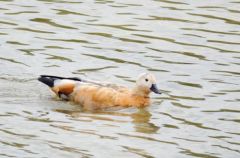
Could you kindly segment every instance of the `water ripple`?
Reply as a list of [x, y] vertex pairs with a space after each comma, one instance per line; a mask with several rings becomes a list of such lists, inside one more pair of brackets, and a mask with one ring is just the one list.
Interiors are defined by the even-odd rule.
[[[0, 37], [0, 67], [0, 128], [1, 137], [0, 142], [1, 150], [0, 157], [112, 157], [145, 157], [149, 158], [158, 157], [239, 157], [240, 120], [239, 97], [239, 67], [240, 63], [239, 50], [240, 23], [239, 18], [239, 2], [235, 0], [209, 1], [197, 1], [157, 0], [147, 1], [95, 0], [91, 1], [69, 0], [31, 0], [27, 1], [7, 0], [0, 0], [1, 4]], [[37, 81], [37, 77], [41, 74], [82, 77], [97, 80], [104, 80], [129, 87], [134, 86], [136, 77], [140, 74], [149, 71], [156, 76], [159, 87], [163, 93], [161, 95], [151, 94], [152, 102], [150, 107], [143, 109], [127, 108], [123, 109], [119, 107], [95, 112], [84, 111], [79, 105], [57, 99], [47, 87]]]
[[220, 17], [211, 15], [201, 14], [191, 13], [187, 13], [190, 15], [201, 17], [213, 19], [216, 19], [225, 21], [225, 22], [230, 24], [239, 25], [240, 23], [240, 21], [238, 21], [231, 19]]
[[38, 33], [50, 34], [54, 34], [56, 33], [47, 31], [32, 29], [28, 28], [24, 28], [20, 27], [15, 29], [18, 30], [31, 32]]
[[41, 23], [47, 24], [51, 26], [56, 27], [67, 29], [77, 29], [77, 28], [69, 26], [63, 25], [53, 22], [52, 21], [51, 19], [43, 18], [33, 18], [35, 19], [30, 19], [30, 21]]

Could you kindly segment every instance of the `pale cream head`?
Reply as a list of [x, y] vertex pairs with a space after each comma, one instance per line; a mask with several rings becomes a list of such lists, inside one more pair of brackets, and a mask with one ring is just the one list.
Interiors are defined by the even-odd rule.
[[149, 73], [142, 73], [144, 74], [140, 74], [136, 82], [137, 88], [140, 90], [142, 90], [146, 92], [146, 93], [150, 93], [151, 91], [158, 94], [161, 94], [159, 90], [156, 85], [156, 79], [154, 75]]

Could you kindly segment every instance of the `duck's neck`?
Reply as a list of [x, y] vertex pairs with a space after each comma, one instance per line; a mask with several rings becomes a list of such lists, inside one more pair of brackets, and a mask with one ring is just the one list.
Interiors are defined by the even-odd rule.
[[132, 90], [132, 94], [138, 96], [144, 97], [148, 98], [150, 93], [150, 90], [148, 89], [146, 89], [142, 87], [135, 86]]

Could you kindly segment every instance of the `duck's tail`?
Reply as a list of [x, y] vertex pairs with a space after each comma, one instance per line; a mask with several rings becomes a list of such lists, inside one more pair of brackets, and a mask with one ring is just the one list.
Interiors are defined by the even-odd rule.
[[45, 75], [40, 75], [40, 77], [38, 79], [39, 81], [49, 86], [50, 87], [54, 87], [54, 82], [57, 80], [62, 80], [64, 79], [76, 81], [82, 81], [82, 79], [75, 77], [61, 77], [57, 76]]
[[70, 78], [55, 76], [46, 75], [42, 75], [37, 79], [41, 82], [49, 86], [52, 90], [57, 95], [61, 98], [68, 100], [68, 97], [73, 91], [77, 80], [79, 82], [83, 81], [79, 78], [75, 77], [70, 77]]
[[49, 87], [53, 87], [54, 86], [54, 82], [56, 79], [56, 78], [48, 76], [42, 75], [38, 78], [39, 81], [49, 86]]

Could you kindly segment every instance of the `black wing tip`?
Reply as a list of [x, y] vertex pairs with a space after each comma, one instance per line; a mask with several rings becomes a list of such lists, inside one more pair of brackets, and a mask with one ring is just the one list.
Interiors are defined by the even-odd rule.
[[66, 79], [75, 80], [73, 81], [78, 81], [82, 82], [82, 79], [77, 77], [70, 77], [68, 78], [64, 78]]
[[49, 77], [43, 76], [45, 75], [40, 75], [40, 77], [38, 77], [38, 81], [39, 81], [49, 86], [49, 87], [53, 87], [54, 85], [54, 79]]
[[82, 81], [82, 79], [77, 77], [62, 77], [50, 75], [40, 75], [40, 77], [45, 77], [55, 79], [67, 79], [77, 81]]
[[50, 75], [40, 75], [40, 77], [55, 78], [56, 79], [66, 79], [63, 77], [56, 76]]
[[78, 81], [82, 82], [83, 80], [81, 78], [75, 77], [68, 77], [70, 78], [66, 77], [53, 76], [49, 75], [40, 75], [40, 77], [38, 77], [38, 80], [43, 83], [49, 86], [49, 87], [53, 87], [54, 85], [54, 81], [56, 80], [67, 79], [71, 80]]

